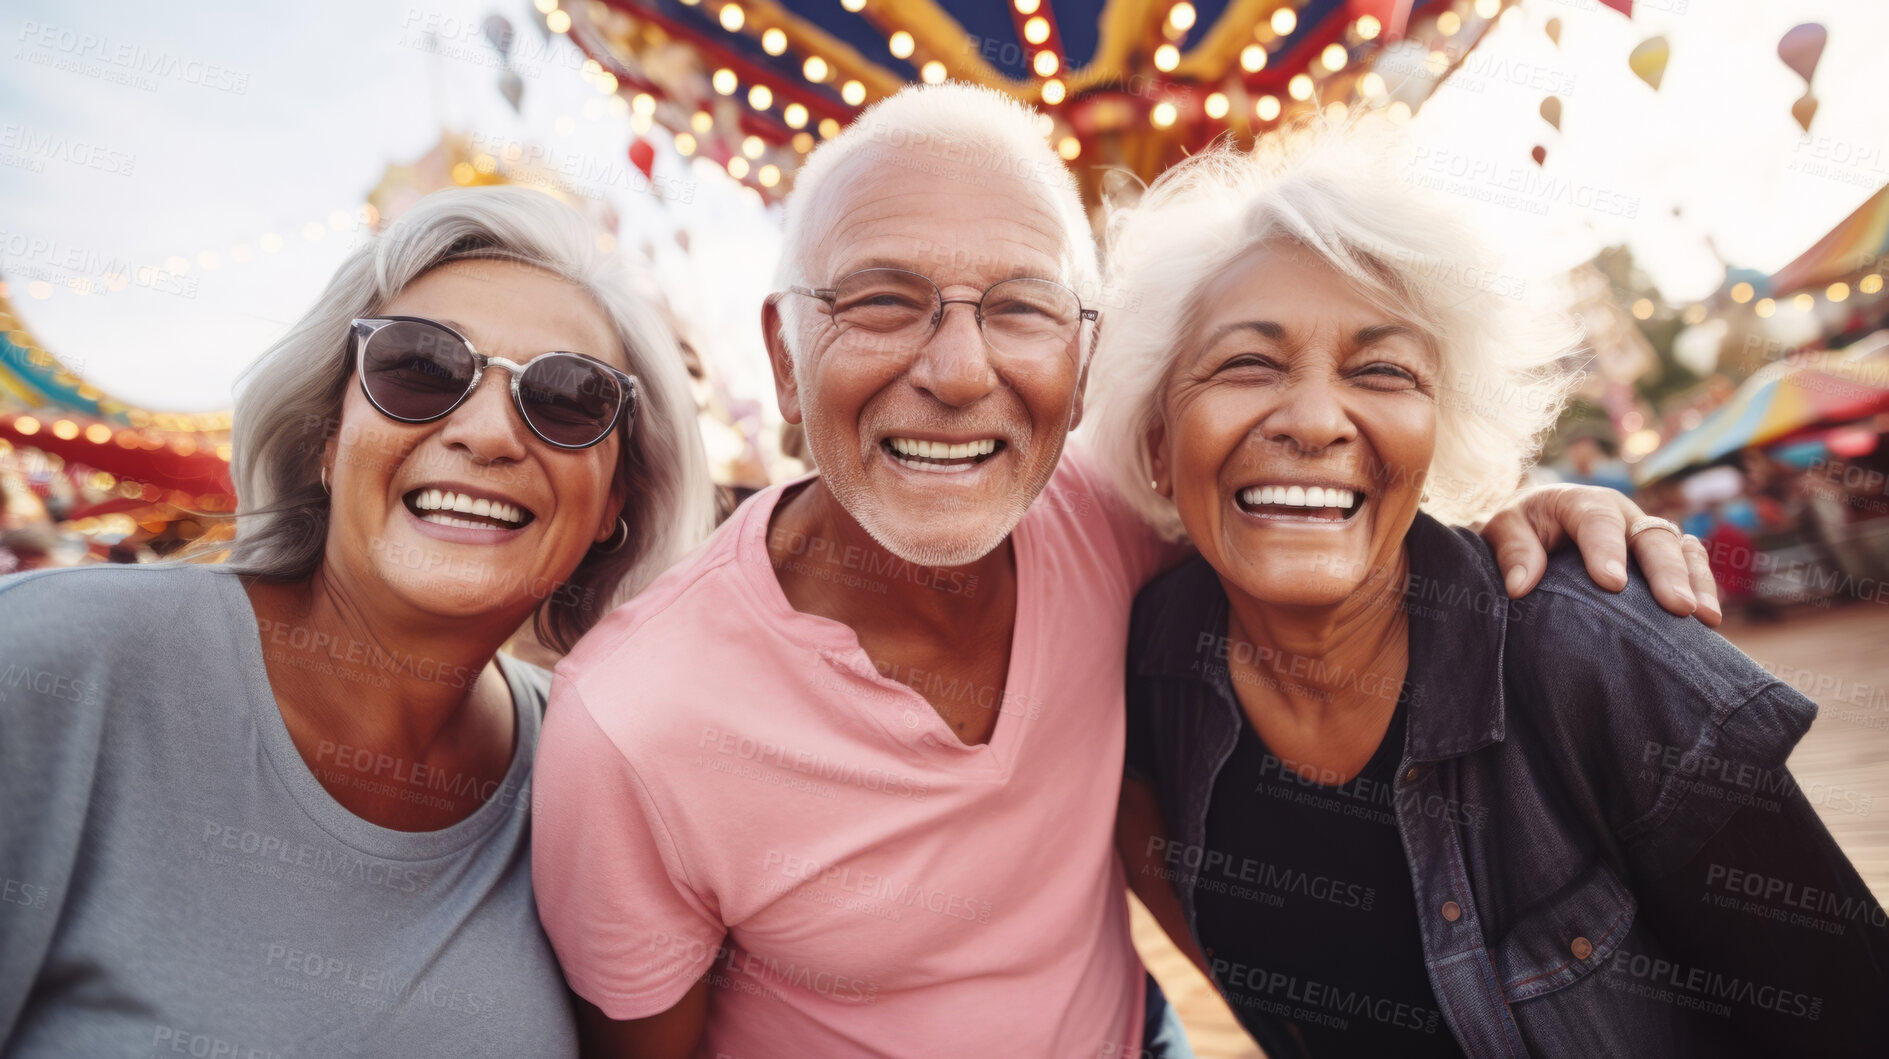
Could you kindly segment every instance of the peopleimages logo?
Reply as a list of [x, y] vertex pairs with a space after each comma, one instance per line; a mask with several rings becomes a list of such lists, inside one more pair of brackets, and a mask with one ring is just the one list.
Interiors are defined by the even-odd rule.
[[1224, 851], [1208, 849], [1198, 845], [1154, 837], [1149, 837], [1146, 852], [1160, 857], [1171, 880], [1190, 882], [1204, 876], [1210, 881], [1224, 880], [1237, 883], [1246, 883], [1277, 894], [1302, 896], [1344, 907], [1368, 911], [1373, 908], [1376, 894], [1375, 887], [1245, 857], [1236, 857]]
[[495, 996], [426, 981], [421, 972], [375, 967], [329, 952], [302, 949], [283, 940], [264, 944], [265, 965], [274, 984], [306, 989], [341, 1000], [370, 1000], [382, 1011], [411, 1000], [428, 1006], [467, 1015], [489, 1014], [498, 1007]]
[[[1624, 989], [1683, 1006], [1707, 1010], [1724, 1017], [1729, 1016], [1732, 1003], [1816, 1021], [1820, 1018], [1823, 1001], [1821, 997], [1701, 967], [1689, 966], [1623, 950], [1617, 951], [1608, 967], [1614, 977], [1606, 981], [1610, 988]], [[1643, 993], [1630, 987], [1637, 984], [1653, 991]]]
[[206, 819], [200, 841], [211, 852], [228, 851], [242, 854], [252, 861], [281, 870], [294, 869], [331, 876], [342, 881], [362, 883], [408, 893], [423, 892], [433, 879], [431, 873], [346, 851], [289, 841], [279, 837]]
[[0, 125], [0, 150], [17, 152], [24, 158], [35, 160], [49, 159], [79, 167], [95, 169], [111, 175], [132, 176], [137, 156], [104, 146], [10, 122]]
[[992, 904], [988, 901], [901, 880], [895, 877], [822, 862], [770, 849], [764, 856], [763, 868], [803, 882], [817, 882], [821, 885], [863, 897], [906, 907], [914, 907], [952, 918], [982, 924], [990, 922]]
[[780, 1001], [788, 999], [772, 987], [789, 986], [811, 992], [833, 1001], [869, 1005], [877, 1001], [880, 988], [877, 982], [791, 960], [738, 950], [725, 943], [712, 949], [698, 939], [657, 932], [650, 939], [649, 952], [669, 970], [699, 967], [708, 962], [710, 983], [717, 987], [761, 995]]
[[1230, 1003], [1305, 1022], [1347, 1030], [1351, 1018], [1363, 1018], [1396, 1028], [1433, 1035], [1440, 1025], [1440, 1011], [1349, 988], [1213, 956], [1209, 961], [1215, 982], [1223, 983], [1223, 994]]
[[1707, 869], [1706, 887], [1721, 890], [1730, 895], [1739, 895], [1775, 903], [1790, 909], [1866, 924], [1878, 928], [1889, 926], [1889, 920], [1880, 904], [1875, 901], [1713, 862]]
[[[454, 809], [462, 798], [481, 804], [494, 802], [523, 811], [529, 806], [529, 781], [516, 784], [506, 779], [490, 779], [322, 739], [316, 752], [317, 773], [327, 780], [354, 781], [351, 786], [439, 808]], [[321, 764], [333, 764], [333, 769], [320, 768]]]
[[45, 697], [93, 706], [98, 700], [98, 684], [47, 671], [11, 663], [0, 675], [0, 688], [28, 690]]
[[94, 32], [41, 23], [29, 19], [22, 22], [16, 40], [22, 45], [13, 55], [15, 62], [26, 62], [111, 81], [147, 91], [156, 91], [158, 79], [174, 79], [189, 85], [238, 94], [246, 93], [252, 75], [213, 63]]
[[788, 770], [818, 779], [842, 783], [872, 791], [892, 794], [918, 801], [923, 801], [928, 792], [928, 783], [875, 767], [862, 768], [857, 763], [834, 760], [822, 752], [792, 749], [776, 743], [705, 726], [698, 741], [698, 750], [708, 750], [718, 754]]

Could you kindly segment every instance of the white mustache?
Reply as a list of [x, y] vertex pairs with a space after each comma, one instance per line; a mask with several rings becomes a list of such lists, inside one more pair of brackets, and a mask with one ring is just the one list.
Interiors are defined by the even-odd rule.
[[1001, 439], [1010, 447], [1022, 448], [1030, 436], [1029, 424], [1020, 418], [1008, 415], [992, 416], [985, 414], [968, 417], [945, 415], [929, 409], [915, 412], [874, 414], [862, 427], [862, 436], [876, 446], [878, 438], [919, 435], [930, 433]]

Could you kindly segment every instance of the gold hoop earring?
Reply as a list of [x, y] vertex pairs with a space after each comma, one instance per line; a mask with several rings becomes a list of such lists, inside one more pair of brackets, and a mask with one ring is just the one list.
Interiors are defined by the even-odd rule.
[[625, 520], [620, 515], [617, 520], [617, 529], [605, 543], [592, 546], [594, 551], [599, 554], [612, 554], [620, 550], [628, 541], [630, 534], [630, 530]]

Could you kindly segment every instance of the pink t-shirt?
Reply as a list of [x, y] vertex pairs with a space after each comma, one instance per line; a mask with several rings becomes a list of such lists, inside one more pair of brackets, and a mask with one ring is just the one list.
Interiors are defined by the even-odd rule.
[[[780, 589], [767, 547], [768, 522], [783, 486], [753, 496], [701, 549], [595, 628], [558, 667], [535, 770], [533, 882], [543, 923], [573, 989], [616, 1019], [642, 1018], [670, 1009], [705, 971], [712, 975], [705, 1055], [890, 1055], [1086, 1056], [1139, 1054], [1145, 979], [1128, 930], [1122, 873], [1111, 843], [1124, 753], [1123, 666], [1130, 601], [1163, 557], [1156, 540], [1073, 451], [1069, 453], [1013, 535], [1019, 580], [1015, 636], [998, 722], [988, 745], [963, 746], [920, 694], [875, 668], [847, 625], [794, 610]], [[896, 579], [930, 578], [939, 592], [975, 592], [964, 577], [788, 540], [792, 563], [865, 592]]]

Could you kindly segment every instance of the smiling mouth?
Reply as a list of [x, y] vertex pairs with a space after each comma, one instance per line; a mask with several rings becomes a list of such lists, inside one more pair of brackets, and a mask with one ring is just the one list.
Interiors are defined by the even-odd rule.
[[408, 492], [403, 499], [409, 510], [423, 521], [439, 525], [463, 528], [505, 530], [519, 529], [535, 520], [534, 513], [518, 505], [453, 491], [434, 488], [420, 488]]
[[1347, 488], [1291, 485], [1248, 486], [1237, 493], [1237, 501], [1243, 511], [1261, 517], [1283, 521], [1340, 523], [1353, 518], [1361, 509], [1367, 497], [1362, 491]]
[[1007, 446], [1001, 439], [989, 438], [963, 443], [940, 442], [900, 437], [888, 437], [880, 442], [882, 449], [889, 457], [903, 466], [914, 470], [937, 473], [950, 473], [968, 470], [1004, 451]]

